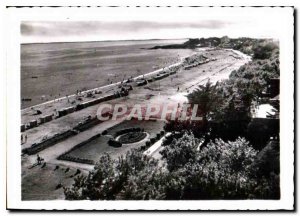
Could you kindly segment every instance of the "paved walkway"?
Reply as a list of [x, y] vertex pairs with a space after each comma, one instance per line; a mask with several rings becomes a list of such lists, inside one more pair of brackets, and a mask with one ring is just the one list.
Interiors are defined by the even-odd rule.
[[171, 134], [169, 131], [168, 133], [155, 143], [147, 150], [142, 154], [144, 154], [148, 156], [153, 156], [153, 154], [157, 152], [161, 149], [161, 145], [165, 139], [165, 137], [169, 135], [170, 134]]
[[[90, 165], [72, 162], [66, 161], [57, 160], [57, 157], [64, 153], [68, 151], [78, 144], [88, 139], [97, 134], [101, 133], [105, 130], [113, 126], [121, 123], [123, 121], [119, 120], [115, 120], [117, 121], [107, 121], [99, 124], [89, 129], [69, 138], [50, 147], [38, 153], [41, 157], [45, 159], [46, 162], [50, 162], [52, 164], [62, 164], [66, 166], [71, 166], [71, 167], [87, 169], [91, 170], [94, 166], [95, 165]], [[30, 155], [32, 156], [28, 156], [28, 159], [33, 165], [36, 161], [36, 155]]]

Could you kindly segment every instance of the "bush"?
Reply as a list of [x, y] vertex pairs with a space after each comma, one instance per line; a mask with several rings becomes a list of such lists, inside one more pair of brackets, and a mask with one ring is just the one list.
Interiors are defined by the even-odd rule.
[[162, 136], [166, 133], [165, 132], [163, 129], [160, 133], [161, 137]]
[[108, 133], [107, 129], [106, 131], [105, 129], [102, 133], [102, 135], [107, 135]]
[[254, 54], [253, 57], [255, 59], [269, 59], [271, 57], [273, 50], [277, 49], [277, 45], [273, 43], [268, 43], [266, 44], [260, 44], [254, 47], [253, 50]]
[[56, 185], [55, 190], [62, 188], [64, 186], [60, 183]]
[[150, 143], [154, 144], [156, 142], [156, 138], [151, 138], [150, 141]]
[[149, 147], [150, 147], [151, 143], [150, 141], [146, 141], [146, 146]]
[[144, 139], [147, 135], [146, 133], [142, 132], [130, 132], [125, 134], [124, 134], [120, 136], [118, 141], [121, 143], [126, 144], [138, 142]]
[[75, 176], [81, 173], [81, 170], [77, 169], [75, 174], [73, 175]]
[[156, 140], [159, 140], [161, 138], [161, 134], [157, 134], [156, 136]]
[[121, 144], [120, 142], [113, 139], [110, 139], [108, 142], [109, 145], [115, 147], [121, 147], [122, 146], [122, 142]]
[[115, 136], [119, 136], [123, 134], [125, 134], [131, 132], [138, 132], [143, 131], [143, 129], [138, 127], [134, 127], [136, 128], [128, 128], [120, 130], [115, 133]]

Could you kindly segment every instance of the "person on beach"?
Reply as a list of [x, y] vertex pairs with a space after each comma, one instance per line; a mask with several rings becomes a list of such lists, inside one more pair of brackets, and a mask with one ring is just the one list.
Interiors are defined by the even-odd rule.
[[37, 164], [40, 165], [41, 163], [41, 156], [40, 158], [39, 154], [37, 154]]

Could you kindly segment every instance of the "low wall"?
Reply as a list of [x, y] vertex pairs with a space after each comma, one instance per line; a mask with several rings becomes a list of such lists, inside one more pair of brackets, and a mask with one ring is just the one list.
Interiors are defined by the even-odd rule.
[[68, 138], [69, 137], [74, 135], [77, 134], [76, 132], [72, 130], [69, 130], [62, 133], [58, 134], [57, 134], [49, 138], [38, 143], [32, 144], [32, 146], [24, 149], [23, 148], [22, 153], [24, 153], [30, 155], [35, 154], [49, 147], [54, 145], [59, 142]]
[[96, 117], [89, 119], [82, 123], [80, 123], [76, 126], [73, 129], [81, 132], [90, 128], [102, 122], [97, 118], [97, 115]]
[[163, 74], [158, 75], [160, 76], [155, 76], [154, 78], [155, 80], [159, 80], [169, 76], [169, 74], [167, 73]]
[[93, 160], [81, 158], [74, 157], [67, 155], [62, 155], [57, 158], [59, 160], [63, 160], [73, 162], [79, 163], [88, 164], [92, 165], [96, 163]]

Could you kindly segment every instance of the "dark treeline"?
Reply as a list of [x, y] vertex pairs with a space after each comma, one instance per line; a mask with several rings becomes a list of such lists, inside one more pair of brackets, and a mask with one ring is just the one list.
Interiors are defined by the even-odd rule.
[[219, 37], [201, 38], [190, 39], [182, 44], [174, 44], [159, 46], [155, 46], [149, 49], [193, 49], [201, 47], [206, 47], [225, 48], [229, 48], [237, 50], [249, 55], [254, 55], [254, 59], [266, 59], [270, 57], [274, 49], [279, 46], [271, 42], [274, 40], [268, 39], [257, 39], [244, 37], [238, 38], [231, 38], [224, 36], [225, 37], [217, 38]]

